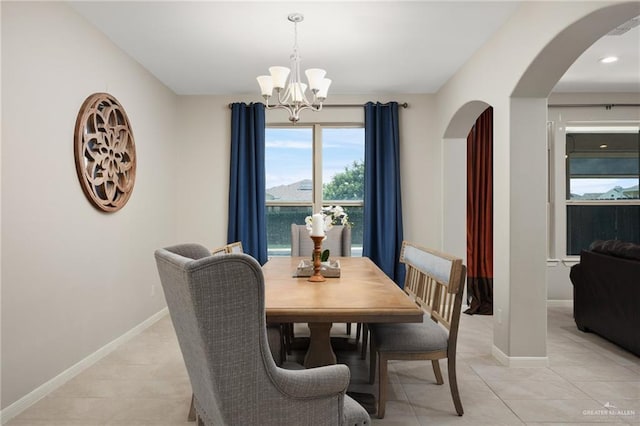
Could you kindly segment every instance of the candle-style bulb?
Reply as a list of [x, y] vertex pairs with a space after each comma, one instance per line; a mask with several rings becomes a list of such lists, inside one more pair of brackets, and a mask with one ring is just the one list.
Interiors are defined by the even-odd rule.
[[312, 223], [311, 236], [323, 236], [325, 235], [324, 228], [324, 218], [322, 214], [321, 213], [317, 213], [312, 215]]

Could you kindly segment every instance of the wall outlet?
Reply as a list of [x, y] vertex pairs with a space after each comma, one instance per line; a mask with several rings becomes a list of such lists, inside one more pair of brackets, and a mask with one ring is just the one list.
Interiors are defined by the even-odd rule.
[[496, 312], [496, 316], [497, 324], [501, 325], [502, 323], [502, 309], [498, 308]]

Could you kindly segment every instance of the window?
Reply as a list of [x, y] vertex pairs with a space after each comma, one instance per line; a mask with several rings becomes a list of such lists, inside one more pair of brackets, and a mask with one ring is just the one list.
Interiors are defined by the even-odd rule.
[[640, 138], [637, 126], [603, 127], [566, 127], [566, 183], [567, 255], [579, 255], [581, 250], [588, 248], [593, 241], [598, 240], [616, 239], [640, 243], [640, 200], [639, 191], [640, 169]]
[[290, 252], [290, 227], [292, 223], [303, 224], [306, 216], [320, 210], [321, 206], [340, 205], [345, 209], [352, 224], [352, 256], [362, 255], [362, 247], [364, 178], [364, 129], [362, 125], [347, 126], [325, 125], [316, 124], [309, 126], [268, 126], [266, 130], [266, 147], [265, 158], [266, 180], [267, 240], [269, 256], [288, 256]]

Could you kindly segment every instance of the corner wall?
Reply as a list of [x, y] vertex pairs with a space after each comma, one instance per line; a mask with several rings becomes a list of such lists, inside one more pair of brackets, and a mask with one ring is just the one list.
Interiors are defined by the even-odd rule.
[[[2, 2], [2, 215], [1, 241], [2, 263], [2, 365], [2, 410], [161, 310], [165, 305], [159, 285], [153, 255], [154, 249], [175, 242], [176, 236], [173, 200], [175, 190], [176, 96], [63, 2]], [[115, 96], [124, 107], [132, 124], [138, 159], [136, 185], [128, 204], [119, 212], [108, 214], [97, 211], [85, 198], [77, 178], [74, 163], [73, 138], [76, 115], [85, 98], [95, 92], [108, 92]]]

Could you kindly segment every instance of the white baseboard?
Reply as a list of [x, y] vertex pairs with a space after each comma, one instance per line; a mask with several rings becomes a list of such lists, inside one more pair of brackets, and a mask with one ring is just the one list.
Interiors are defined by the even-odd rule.
[[572, 307], [573, 305], [573, 300], [567, 299], [569, 300], [547, 300], [547, 307]]
[[96, 351], [26, 395], [4, 409], [0, 411], [0, 424], [4, 424], [76, 376], [112, 352], [120, 346], [152, 325], [168, 313], [168, 307], [161, 310], [116, 339], [110, 342]]
[[498, 348], [494, 345], [492, 345], [492, 355], [503, 365], [510, 367], [518, 368], [525, 367], [549, 367], [549, 362], [548, 357], [512, 357], [508, 356]]

